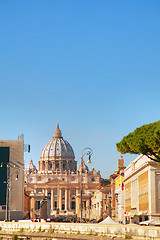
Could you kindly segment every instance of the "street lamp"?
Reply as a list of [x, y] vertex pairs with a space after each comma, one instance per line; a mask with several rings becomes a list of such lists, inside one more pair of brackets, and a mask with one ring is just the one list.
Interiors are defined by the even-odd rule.
[[115, 196], [116, 204], [116, 218], [118, 221], [118, 193], [115, 192]]
[[118, 193], [115, 193], [115, 198], [118, 203]]
[[[5, 221], [10, 221], [10, 216], [11, 218], [10, 214], [11, 208], [10, 204], [11, 206], [11, 183], [13, 174], [16, 174], [16, 176], [15, 180], [18, 180], [18, 176], [20, 171], [20, 166], [17, 165], [17, 164], [10, 161], [9, 163], [3, 162], [2, 161], [0, 166], [1, 168], [4, 167], [5, 164], [7, 168], [7, 177], [6, 181], [3, 182], [6, 183], [7, 186], [6, 191], [6, 206]], [[14, 172], [10, 173], [10, 169], [12, 168], [14, 168], [17, 170]]]
[[88, 155], [88, 159], [87, 163], [91, 163], [91, 155], [93, 154], [93, 150], [92, 149], [87, 147], [88, 148], [83, 149], [81, 156], [81, 179], [80, 194], [80, 222], [82, 222], [82, 216], [83, 206], [82, 202], [83, 190], [83, 180], [82, 175], [83, 171], [83, 167], [82, 167], [84, 163], [83, 157], [86, 155]]
[[52, 217], [51, 216], [51, 193], [49, 191], [48, 196], [48, 218]]
[[109, 215], [111, 218], [111, 202], [112, 198], [109, 192]]

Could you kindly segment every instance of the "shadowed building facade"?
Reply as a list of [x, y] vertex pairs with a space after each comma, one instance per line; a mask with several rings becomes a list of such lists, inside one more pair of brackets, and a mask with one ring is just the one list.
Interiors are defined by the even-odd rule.
[[0, 191], [1, 189], [0, 198], [0, 220], [3, 220], [22, 219], [24, 214], [23, 213], [23, 181], [24, 177], [23, 173], [24, 173], [23, 169], [24, 163], [23, 157], [24, 149], [24, 144], [23, 135], [21, 135], [18, 140], [0, 140], [0, 177], [1, 175], [0, 182]]
[[96, 172], [93, 167], [90, 171], [83, 160], [77, 171], [77, 161], [75, 161], [75, 157], [74, 152], [71, 146], [67, 141], [63, 139], [61, 131], [59, 128], [59, 124], [57, 124], [57, 128], [54, 132], [54, 135], [52, 139], [46, 143], [41, 152], [40, 161], [38, 161], [38, 171], [31, 160], [25, 171], [25, 188], [30, 192], [31, 204], [31, 216], [32, 218], [44, 216], [44, 207], [47, 211], [46, 217], [54, 216], [65, 215], [74, 215], [80, 218], [80, 194], [81, 186], [83, 186], [82, 202], [85, 208], [86, 199], [90, 198], [101, 185], [101, 177], [100, 172]]

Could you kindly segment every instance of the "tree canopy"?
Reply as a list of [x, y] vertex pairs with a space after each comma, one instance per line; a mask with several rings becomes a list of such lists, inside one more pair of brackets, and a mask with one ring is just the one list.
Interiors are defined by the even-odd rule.
[[156, 121], [156, 122], [144, 125], [134, 130], [134, 132], [130, 133], [126, 136], [118, 143], [116, 144], [117, 148], [118, 151], [123, 154], [127, 153], [134, 154], [141, 154], [145, 155], [151, 159], [155, 161], [160, 163], [160, 121]]

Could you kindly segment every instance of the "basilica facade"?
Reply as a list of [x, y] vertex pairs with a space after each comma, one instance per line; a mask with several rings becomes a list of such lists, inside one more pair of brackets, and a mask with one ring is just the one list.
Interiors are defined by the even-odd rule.
[[101, 176], [99, 171], [97, 172], [93, 167], [90, 171], [82, 158], [81, 161], [81, 165], [77, 168], [77, 161], [75, 161], [75, 157], [74, 152], [71, 146], [67, 141], [63, 139], [62, 133], [59, 127], [59, 124], [57, 124], [57, 128], [55, 129], [53, 138], [46, 143], [41, 152], [40, 161], [38, 161], [38, 168], [37, 170], [31, 159], [30, 163], [25, 169], [25, 189], [28, 194], [30, 198], [30, 210], [31, 218], [40, 217], [46, 213], [46, 217], [54, 217], [62, 215], [70, 215], [80, 217], [81, 213], [80, 211], [82, 204], [84, 208], [90, 209], [89, 201], [97, 190], [101, 188]]

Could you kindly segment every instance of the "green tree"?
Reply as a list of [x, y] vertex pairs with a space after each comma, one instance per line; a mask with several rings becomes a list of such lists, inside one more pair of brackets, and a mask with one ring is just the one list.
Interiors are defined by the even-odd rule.
[[160, 163], [160, 121], [156, 121], [156, 122], [144, 125], [134, 130], [134, 132], [130, 133], [126, 136], [118, 143], [116, 144], [117, 148], [118, 151], [123, 154], [127, 153], [134, 154], [141, 154], [145, 155], [149, 158], [159, 163]]

